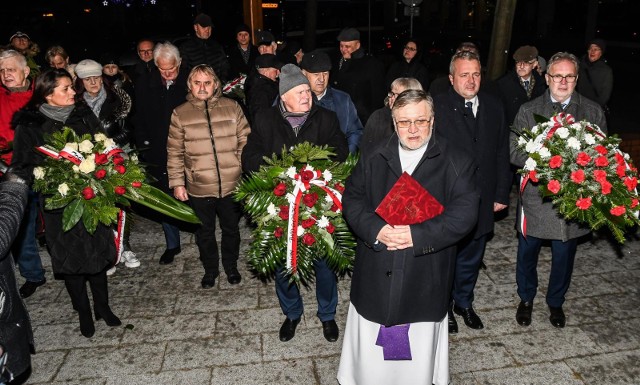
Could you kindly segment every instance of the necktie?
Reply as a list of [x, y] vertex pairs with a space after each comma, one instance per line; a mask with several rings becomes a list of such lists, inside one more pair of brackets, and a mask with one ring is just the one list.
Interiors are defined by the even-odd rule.
[[168, 90], [173, 83], [174, 83], [173, 80], [167, 80], [166, 83], [166, 89]]
[[529, 91], [529, 87], [530, 81], [526, 80], [527, 81], [523, 81], [523, 86], [524, 84], [525, 91]]
[[468, 100], [465, 104], [465, 115], [469, 115], [471, 117], [475, 118], [475, 114], [473, 112], [473, 102], [469, 101]]

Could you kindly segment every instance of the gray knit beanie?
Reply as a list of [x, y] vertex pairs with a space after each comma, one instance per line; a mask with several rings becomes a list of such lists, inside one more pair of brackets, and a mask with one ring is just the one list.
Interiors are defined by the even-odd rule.
[[281, 96], [293, 88], [302, 84], [309, 85], [309, 81], [303, 74], [299, 67], [293, 64], [285, 64], [281, 69], [279, 77], [279, 92], [280, 96]]

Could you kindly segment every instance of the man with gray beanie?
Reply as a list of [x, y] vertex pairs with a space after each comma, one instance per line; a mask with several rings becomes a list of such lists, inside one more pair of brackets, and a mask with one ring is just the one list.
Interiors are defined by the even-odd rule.
[[[274, 106], [258, 111], [242, 154], [242, 168], [247, 173], [257, 171], [264, 162], [263, 157], [281, 153], [283, 149], [305, 142], [309, 142], [316, 145], [328, 145], [334, 149], [336, 161], [344, 161], [349, 153], [346, 139], [340, 128], [336, 113], [314, 104], [309, 82], [298, 67], [292, 64], [288, 64], [282, 67], [280, 74], [279, 95]], [[337, 305], [337, 293], [336, 276], [323, 260], [314, 262], [316, 285], [316, 294], [318, 301], [318, 316], [322, 324], [324, 337], [331, 342], [338, 340], [339, 330], [334, 319]], [[295, 284], [289, 284], [283, 267], [275, 274], [276, 292], [283, 312], [286, 318], [280, 329], [279, 338], [284, 342], [293, 338], [303, 313], [303, 303], [299, 289]]]
[[321, 51], [317, 50], [308, 53], [304, 55], [300, 64], [303, 73], [309, 81], [311, 89], [315, 96], [314, 101], [319, 105], [336, 113], [339, 121], [341, 130], [346, 136], [349, 147], [349, 151], [353, 153], [358, 150], [359, 143], [363, 130], [363, 125], [358, 117], [356, 108], [350, 96], [345, 92], [329, 87], [329, 72], [332, 67], [331, 62], [328, 55]]
[[385, 84], [385, 72], [383, 63], [374, 57], [366, 54], [361, 46], [359, 31], [353, 28], [344, 28], [337, 37], [339, 42], [340, 52], [340, 58], [333, 66], [331, 74], [332, 86], [349, 94], [354, 102], [361, 122], [365, 124], [372, 112], [382, 107], [386, 95]]

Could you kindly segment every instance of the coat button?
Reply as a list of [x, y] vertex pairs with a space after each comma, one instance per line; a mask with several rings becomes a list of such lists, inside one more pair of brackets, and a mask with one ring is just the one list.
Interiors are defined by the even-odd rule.
[[389, 278], [392, 274], [392, 271], [387, 271], [386, 274]]

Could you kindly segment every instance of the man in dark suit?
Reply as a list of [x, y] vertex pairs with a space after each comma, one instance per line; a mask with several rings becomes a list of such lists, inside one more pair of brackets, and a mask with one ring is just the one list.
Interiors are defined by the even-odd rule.
[[483, 329], [483, 323], [472, 307], [474, 297], [473, 293], [484, 254], [486, 242], [493, 230], [494, 213], [504, 209], [508, 206], [511, 181], [509, 154], [509, 133], [502, 104], [498, 99], [480, 89], [481, 77], [481, 66], [479, 56], [470, 51], [461, 51], [453, 55], [450, 64], [450, 81], [453, 88], [435, 97], [435, 114], [436, 134], [448, 139], [451, 144], [474, 158], [476, 168], [475, 182], [480, 194], [478, 221], [474, 231], [457, 245], [457, 256], [452, 297], [454, 305], [449, 311], [449, 333], [456, 333], [458, 329], [453, 312], [462, 316], [466, 325], [474, 329]]

